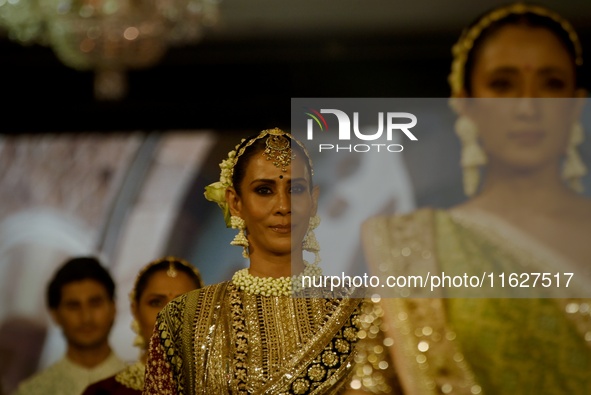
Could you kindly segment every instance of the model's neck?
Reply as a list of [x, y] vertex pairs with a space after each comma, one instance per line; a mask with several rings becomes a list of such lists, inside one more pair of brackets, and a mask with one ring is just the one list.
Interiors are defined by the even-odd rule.
[[259, 255], [252, 255], [250, 258], [250, 262], [249, 271], [251, 275], [258, 277], [271, 277], [275, 278], [291, 276], [296, 273], [300, 273], [304, 268], [303, 258], [294, 259], [290, 253], [289, 255], [276, 256], [268, 255], [263, 256]]
[[492, 210], [508, 210], [517, 209], [530, 212], [551, 212], [558, 208], [564, 208], [567, 201], [578, 196], [569, 189], [560, 177], [557, 167], [549, 167], [535, 171], [518, 171], [499, 168], [492, 168], [488, 173], [481, 192], [474, 200]]
[[77, 364], [86, 368], [94, 368], [106, 360], [111, 354], [112, 350], [108, 344], [104, 344], [96, 347], [83, 347], [68, 346], [67, 355], [68, 359]]

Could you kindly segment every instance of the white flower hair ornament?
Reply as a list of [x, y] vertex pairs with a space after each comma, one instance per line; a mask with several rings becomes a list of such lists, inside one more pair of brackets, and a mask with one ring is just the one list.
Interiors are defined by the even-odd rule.
[[217, 203], [222, 210], [225, 222], [227, 227], [231, 227], [231, 215], [228, 203], [227, 203], [225, 195], [228, 187], [233, 186], [232, 179], [234, 166], [236, 162], [237, 151], [240, 146], [246, 139], [242, 139], [240, 144], [236, 145], [236, 147], [228, 153], [228, 157], [219, 164], [221, 170], [219, 181], [213, 183], [205, 187], [204, 197], [208, 200]]

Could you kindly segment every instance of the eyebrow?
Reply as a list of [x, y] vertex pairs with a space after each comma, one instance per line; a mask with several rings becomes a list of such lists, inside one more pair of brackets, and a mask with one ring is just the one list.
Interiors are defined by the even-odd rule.
[[276, 183], [276, 180], [272, 179], [268, 179], [263, 178], [259, 179], [256, 179], [252, 181], [251, 181], [250, 185], [257, 183]]
[[66, 299], [62, 300], [60, 304], [64, 306], [77, 306], [81, 305], [85, 303], [94, 303], [101, 302], [104, 300], [109, 301], [109, 298], [105, 297], [101, 295], [93, 295], [88, 298], [83, 300], [79, 299]]
[[[513, 74], [519, 72], [519, 68], [514, 66], [502, 66], [491, 70], [491, 74]], [[539, 74], [548, 74], [559, 73], [564, 74], [565, 70], [561, 68], [553, 66], [548, 66], [535, 71]]]
[[518, 71], [517, 67], [511, 66], [500, 66], [502, 67], [495, 68], [491, 70], [491, 74], [510, 74], [517, 73]]
[[539, 74], [553, 74], [555, 73], [562, 74], [566, 73], [566, 70], [556, 67], [546, 67], [539, 70], [538, 71]]
[[156, 297], [165, 296], [167, 295], [163, 293], [151, 292], [144, 295], [147, 297]]
[[[259, 179], [256, 179], [251, 182], [250, 185], [257, 183], [270, 183], [275, 184], [277, 180], [273, 179], [268, 179], [263, 178]], [[306, 178], [302, 177], [300, 177], [296, 178], [288, 179], [287, 181], [289, 184], [297, 182], [307, 182]]]
[[101, 295], [96, 295], [91, 297], [90, 296], [89, 301], [93, 302], [100, 301], [101, 301], [105, 299], [108, 299], [106, 298], [105, 298]]

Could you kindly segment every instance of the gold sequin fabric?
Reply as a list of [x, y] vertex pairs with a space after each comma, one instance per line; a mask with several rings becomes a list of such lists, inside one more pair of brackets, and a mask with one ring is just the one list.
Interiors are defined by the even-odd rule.
[[336, 394], [342, 389], [352, 373], [357, 332], [360, 299], [336, 298], [295, 298], [282, 296], [272, 297], [251, 294], [241, 291], [231, 282], [225, 282], [190, 292], [166, 307], [159, 317], [159, 342], [172, 372], [170, 379], [176, 383], [176, 394]]
[[[514, 298], [511, 290], [495, 295], [486, 294], [483, 298], [465, 298], [459, 290], [447, 290], [436, 298], [384, 298], [378, 303], [384, 308], [385, 336], [392, 338], [391, 356], [406, 394], [565, 394], [591, 394], [591, 349], [590, 304], [588, 300], [547, 298]], [[374, 218], [364, 225], [364, 244], [370, 266], [375, 273], [400, 275], [417, 268], [434, 273], [464, 271], [471, 275], [483, 271], [516, 271], [525, 267], [531, 270], [547, 267], [542, 256], [518, 247], [514, 240], [499, 241], [493, 234], [471, 226], [442, 210], [422, 209], [408, 215]]]
[[389, 350], [393, 345], [393, 339], [387, 336], [387, 326], [383, 318], [384, 310], [380, 303], [381, 299], [374, 296], [363, 301], [359, 318], [358, 340], [356, 352], [354, 373], [349, 385], [351, 389], [373, 394], [403, 394]]

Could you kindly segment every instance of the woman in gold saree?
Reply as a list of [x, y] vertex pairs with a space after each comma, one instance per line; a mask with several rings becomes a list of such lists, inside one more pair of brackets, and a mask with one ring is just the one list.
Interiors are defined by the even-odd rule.
[[[580, 86], [581, 46], [576, 33], [569, 22], [551, 10], [535, 5], [517, 3], [491, 10], [465, 30], [455, 47], [450, 81], [453, 107], [457, 114], [456, 131], [461, 141], [465, 191], [469, 197], [467, 201], [448, 210], [425, 208], [405, 216], [372, 218], [363, 225], [364, 246], [370, 265], [380, 275], [400, 275], [410, 270], [435, 273], [465, 273], [470, 276], [492, 275], [497, 284], [475, 297], [467, 298], [464, 289], [449, 287], [435, 298], [382, 298], [387, 332], [396, 345], [390, 351], [406, 394], [591, 394], [591, 301], [585, 291], [591, 279], [591, 201], [579, 194], [585, 169], [576, 149], [584, 137], [579, 117], [585, 92]], [[551, 286], [532, 286], [535, 273], [548, 273], [545, 282]], [[479, 182], [481, 168], [484, 174], [483, 183]], [[499, 284], [505, 275], [505, 288]], [[508, 286], [511, 274], [514, 287]]]
[[269, 129], [242, 141], [221, 164], [221, 180], [207, 187], [205, 197], [222, 207], [227, 225], [239, 231], [232, 244], [243, 247], [243, 256], [249, 259], [250, 267], [236, 272], [231, 280], [197, 290], [170, 302], [159, 316], [151, 341], [146, 376], [144, 394], [333, 394], [343, 390], [351, 374], [357, 331], [355, 325], [360, 300], [346, 297], [292, 297], [292, 290], [298, 283], [299, 275], [320, 275], [318, 263], [304, 262], [303, 250], [318, 253], [319, 248], [313, 233], [319, 221], [315, 216], [318, 192], [312, 181], [312, 164], [304, 146], [281, 129]]

